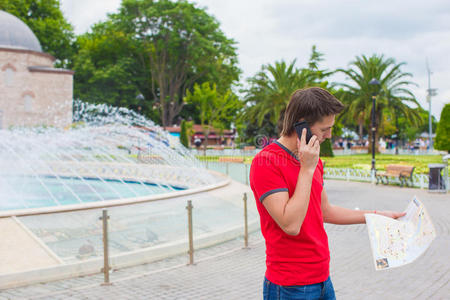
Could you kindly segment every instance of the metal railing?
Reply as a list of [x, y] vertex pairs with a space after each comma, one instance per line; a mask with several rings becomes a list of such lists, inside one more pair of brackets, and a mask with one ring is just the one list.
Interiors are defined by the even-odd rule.
[[[254, 156], [263, 149], [260, 149], [257, 148], [253, 150], [235, 149], [223, 149], [219, 150], [211, 149], [206, 150], [206, 156], [234, 156], [243, 157], [250, 156]], [[404, 149], [403, 148], [399, 149], [399, 155], [438, 155], [441, 153], [435, 149], [434, 151], [415, 149]], [[369, 153], [367, 149], [355, 148], [357, 149], [333, 149], [334, 156], [339, 156], [361, 154], [365, 154]], [[198, 156], [204, 156], [205, 152], [202, 150], [194, 149], [190, 149], [191, 154]], [[384, 154], [388, 154], [395, 155], [395, 149], [381, 149], [380, 153]]]
[[[249, 184], [248, 180], [250, 168], [250, 164], [246, 163], [223, 162], [211, 161], [203, 161], [204, 166], [208, 169], [224, 173], [228, 175], [235, 180], [248, 185]], [[375, 183], [377, 179], [373, 175], [370, 170], [349, 168], [337, 168], [325, 167], [324, 172], [324, 179], [334, 179], [350, 181], [369, 182]], [[428, 188], [429, 180], [429, 174], [413, 174], [412, 179], [412, 187], [417, 187], [423, 189]], [[398, 178], [393, 178], [389, 180], [393, 184], [402, 184]], [[445, 181], [448, 182], [448, 176]]]
[[[376, 182], [376, 180], [372, 174], [370, 170], [357, 169], [345, 168], [332, 168], [326, 167], [324, 170], [324, 179], [334, 179], [350, 181], [372, 182]], [[425, 174], [413, 174], [412, 179], [412, 186], [424, 189], [428, 187], [429, 177]], [[399, 178], [392, 178], [389, 182], [396, 184], [401, 184]]]
[[[110, 264], [109, 247], [109, 243], [108, 222], [110, 218], [106, 209], [102, 210], [102, 216], [98, 219], [102, 221], [102, 230], [103, 252], [103, 267], [101, 271], [104, 275], [104, 281], [101, 285], [111, 285], [110, 278], [110, 271], [111, 269]], [[189, 261], [187, 265], [194, 265], [194, 234], [193, 215], [193, 211], [194, 207], [192, 204], [192, 200], [187, 200], [187, 213], [188, 241], [188, 249]], [[248, 248], [249, 243], [248, 242], [249, 239], [248, 228], [247, 193], [243, 193], [243, 198], [244, 206], [243, 204], [244, 226], [243, 238], [244, 240], [244, 248]]]
[[262, 150], [257, 148], [253, 150], [235, 149], [221, 149], [223, 150], [208, 149], [206, 150], [206, 154], [203, 150], [195, 149], [190, 149], [190, 151], [193, 155], [198, 156], [205, 156], [203, 155], [210, 156], [243, 156], [241, 157], [248, 156], [254, 156]]

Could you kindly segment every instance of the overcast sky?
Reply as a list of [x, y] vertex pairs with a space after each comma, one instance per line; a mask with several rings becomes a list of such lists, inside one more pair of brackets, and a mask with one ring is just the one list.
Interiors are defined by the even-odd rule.
[[[432, 71], [431, 80], [431, 87], [437, 89], [437, 96], [432, 98], [432, 114], [439, 119], [444, 104], [450, 102], [450, 0], [444, 0], [375, 1], [353, 0], [328, 1], [320, 0], [196, 0], [199, 6], [206, 7], [208, 12], [216, 17], [227, 37], [232, 38], [237, 42], [240, 65], [243, 72], [242, 80], [255, 74], [263, 64], [271, 63], [283, 59], [288, 62], [297, 58], [297, 67], [304, 67], [308, 61], [312, 45], [316, 45], [319, 51], [325, 54], [322, 67], [330, 69], [345, 67], [358, 55], [384, 54], [406, 64], [402, 70], [413, 74], [412, 80], [419, 85], [412, 88], [416, 97], [423, 107], [428, 110], [426, 99], [426, 90], [428, 86], [426, 58]], [[86, 32], [92, 24], [106, 19], [107, 13], [117, 12], [121, 0], [61, 0], [64, 16], [74, 25], [76, 35]], [[342, 81], [346, 79], [341, 75], [332, 79]]]

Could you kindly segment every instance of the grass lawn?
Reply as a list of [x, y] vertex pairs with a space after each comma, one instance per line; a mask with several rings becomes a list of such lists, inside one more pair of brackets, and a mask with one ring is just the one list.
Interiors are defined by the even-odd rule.
[[[442, 157], [439, 155], [399, 155], [377, 154], [376, 157], [376, 166], [377, 170], [385, 170], [386, 165], [391, 164], [396, 164], [411, 165], [415, 167], [414, 174], [428, 174], [429, 171], [428, 164], [435, 163], [442, 163]], [[326, 163], [326, 167], [339, 168], [350, 168], [371, 170], [371, 154], [356, 154], [354, 155], [350, 155], [330, 157], [322, 157], [321, 159]], [[199, 160], [218, 161], [219, 156], [196, 156]], [[251, 163], [252, 157], [245, 157], [245, 163]]]
[[[428, 174], [429, 171], [428, 164], [435, 163], [442, 163], [442, 157], [439, 155], [400, 155], [380, 154], [375, 155], [376, 161], [376, 170], [385, 170], [386, 165], [391, 164], [411, 165], [415, 167], [414, 172], [416, 174]], [[345, 168], [365, 169], [370, 171], [371, 167], [371, 154], [358, 154], [356, 155], [328, 157], [323, 157], [322, 160], [326, 163], [326, 167]]]

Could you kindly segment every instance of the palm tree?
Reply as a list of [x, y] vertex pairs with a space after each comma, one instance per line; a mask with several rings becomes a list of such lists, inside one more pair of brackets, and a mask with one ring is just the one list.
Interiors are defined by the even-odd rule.
[[[395, 120], [396, 136], [397, 141], [396, 145], [395, 154], [399, 154], [398, 149], [399, 125], [398, 120], [399, 116], [403, 116], [409, 124], [415, 127], [422, 125], [423, 120], [419, 113], [417, 109], [412, 109], [408, 104], [420, 106], [420, 105], [412, 94], [409, 98], [407, 97], [402, 98], [397, 96], [392, 95], [393, 89], [388, 91], [384, 91], [387, 101], [387, 105], [385, 109], [385, 114], [391, 117]], [[405, 91], [405, 93], [408, 92], [410, 91]]]
[[297, 69], [295, 66], [296, 60], [293, 60], [289, 65], [283, 61], [277, 62], [273, 65], [264, 65], [261, 70], [255, 76], [248, 79], [250, 87], [244, 91], [246, 94], [245, 100], [248, 107], [246, 114], [246, 119], [256, 120], [260, 127], [267, 115], [271, 123], [275, 125], [279, 119], [281, 114], [289, 100], [290, 96], [295, 90], [309, 86], [316, 85], [313, 81], [314, 74], [307, 69]]
[[[377, 93], [375, 118], [376, 124], [380, 124], [383, 117], [383, 113], [392, 113], [397, 120], [399, 115], [404, 115], [407, 120], [413, 124], [420, 122], [420, 116], [408, 104], [420, 106], [413, 94], [407, 87], [416, 84], [408, 80], [413, 74], [402, 72], [401, 68], [405, 63], [396, 63], [395, 59], [391, 58], [385, 58], [384, 55], [372, 55], [370, 58], [363, 55], [360, 57], [356, 57], [356, 60], [350, 63], [350, 69], [338, 69], [337, 71], [345, 74], [352, 83], [351, 84], [341, 83], [340, 85], [346, 89], [345, 95], [341, 98], [347, 105], [343, 113], [343, 118], [352, 119], [358, 123], [360, 136], [361, 137], [364, 124], [369, 126], [372, 112], [372, 102], [371, 98], [372, 94]], [[370, 85], [369, 82], [374, 78], [380, 82], [379, 86]], [[376, 141], [378, 141], [378, 135], [379, 125], [376, 134]], [[367, 130], [371, 136], [371, 130]], [[370, 143], [370, 150], [372, 146]]]

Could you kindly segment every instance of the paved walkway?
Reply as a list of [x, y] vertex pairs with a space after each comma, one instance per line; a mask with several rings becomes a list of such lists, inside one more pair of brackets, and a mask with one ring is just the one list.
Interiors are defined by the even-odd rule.
[[[413, 195], [417, 195], [427, 208], [433, 219], [438, 236], [425, 254], [412, 264], [391, 270], [375, 271], [372, 262], [368, 237], [365, 225], [338, 226], [334, 225], [326, 225], [330, 243], [331, 257], [331, 274], [338, 299], [450, 299], [450, 195], [432, 194], [422, 190], [385, 186], [375, 186], [370, 184], [329, 180], [325, 182], [330, 201], [335, 204], [351, 208], [386, 210], [403, 210]], [[180, 256], [154, 263], [116, 271], [111, 274], [112, 286], [101, 286], [102, 278], [101, 274], [1, 291], [0, 299], [199, 299], [261, 299], [264, 264], [264, 243], [260, 233], [253, 233], [250, 238], [250, 249], [242, 249], [243, 241], [238, 239], [213, 247], [196, 252], [196, 266], [186, 266], [187, 256]]]

